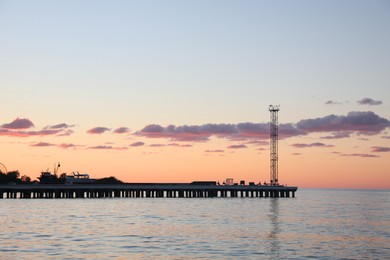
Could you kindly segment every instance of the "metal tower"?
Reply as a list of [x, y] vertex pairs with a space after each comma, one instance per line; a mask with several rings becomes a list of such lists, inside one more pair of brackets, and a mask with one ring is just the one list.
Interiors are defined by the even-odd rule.
[[279, 105], [275, 106], [270, 104], [269, 108], [270, 114], [270, 184], [273, 185], [278, 185], [278, 117]]

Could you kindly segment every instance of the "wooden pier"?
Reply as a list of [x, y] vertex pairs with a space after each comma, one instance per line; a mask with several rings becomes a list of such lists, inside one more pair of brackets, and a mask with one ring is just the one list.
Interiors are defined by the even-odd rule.
[[253, 185], [213, 185], [191, 184], [117, 184], [113, 185], [103, 184], [80, 184], [76, 185], [56, 184], [21, 184], [17, 185], [0, 185], [0, 199], [6, 198], [13, 199], [48, 199], [54, 198], [58, 199], [67, 198], [259, 198], [276, 197], [285, 198], [294, 197], [297, 187], [279, 186]]

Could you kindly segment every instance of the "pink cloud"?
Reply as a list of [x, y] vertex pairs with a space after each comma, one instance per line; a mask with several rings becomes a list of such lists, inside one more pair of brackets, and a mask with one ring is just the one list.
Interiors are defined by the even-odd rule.
[[[278, 131], [279, 129], [279, 138], [281, 139], [299, 136], [305, 135], [309, 134], [307, 132], [303, 130], [298, 128], [293, 124], [289, 123], [290, 124], [279, 124]], [[268, 137], [266, 138], [269, 138], [269, 129], [268, 132]]]
[[259, 146], [268, 146], [270, 144], [269, 141], [259, 140], [252, 140], [245, 143], [247, 144], [251, 144]]
[[135, 134], [138, 135], [147, 137], [152, 138], [168, 138], [175, 141], [186, 141], [201, 142], [209, 140], [209, 137], [213, 135], [223, 135], [229, 133], [231, 134], [233, 130], [230, 125], [225, 125], [209, 124], [198, 126], [194, 125], [190, 126], [185, 125], [183, 126], [177, 126], [171, 125], [164, 127], [155, 124], [153, 125], [149, 125], [145, 127], [141, 130]]
[[247, 146], [243, 144], [239, 144], [241, 145], [232, 145], [226, 147], [229, 149], [242, 149], [247, 148]]
[[321, 137], [321, 139], [338, 139], [347, 138], [351, 137], [351, 132], [346, 131], [342, 131], [340, 132], [336, 132], [329, 136]]
[[174, 143], [171, 143], [167, 144], [152, 144], [148, 146], [153, 147], [180, 147], [184, 148], [189, 147], [193, 147], [193, 145], [189, 144], [182, 144]]
[[109, 150], [114, 148], [112, 146], [104, 145], [97, 145], [99, 146], [93, 146], [88, 148], [90, 149], [105, 150]]
[[371, 153], [372, 152], [390, 152], [390, 147], [372, 147]]
[[[300, 120], [297, 124], [287, 123], [283, 124], [279, 124], [279, 138], [281, 139], [305, 135], [317, 132], [331, 132], [332, 135], [323, 137], [323, 139], [333, 139], [348, 138], [354, 133], [358, 134], [371, 135], [378, 134], [390, 126], [390, 121], [377, 115], [370, 111], [366, 112], [349, 112], [346, 116], [340, 115], [330, 115], [320, 118]], [[246, 141], [255, 140], [259, 141], [269, 139], [269, 132], [270, 127], [269, 123], [247, 123], [229, 124], [219, 124], [187, 125], [180, 126], [170, 125], [165, 127], [155, 124], [149, 125], [136, 132], [135, 135], [151, 138], [166, 138], [175, 141], [206, 142], [212, 137], [225, 138], [229, 140], [242, 142]]]
[[349, 157], [355, 157], [370, 158], [378, 157], [380, 156], [369, 154], [361, 154], [356, 153], [352, 154], [340, 154], [340, 156]]
[[352, 132], [356, 132], [360, 134], [368, 134], [366, 135], [378, 134], [385, 129], [390, 126], [390, 121], [384, 118], [382, 118], [370, 111], [366, 112], [351, 112], [344, 116], [331, 115], [320, 118], [312, 119], [308, 119], [302, 120], [297, 123], [298, 128], [308, 132], [346, 132], [344, 131]]
[[41, 130], [33, 131], [27, 129], [35, 125], [28, 119], [23, 119], [17, 118], [12, 122], [7, 124], [3, 124], [0, 128], [0, 136], [20, 137], [41, 136], [55, 135], [62, 136], [73, 134], [73, 130], [67, 129], [75, 125], [69, 125], [65, 124], [65, 123], [46, 127]]
[[65, 123], [61, 123], [61, 124], [54, 125], [45, 127], [45, 129], [65, 129], [75, 127], [75, 125], [69, 125]]
[[226, 151], [218, 149], [216, 150], [205, 150], [206, 153], [223, 153]]
[[125, 147], [116, 147], [109, 145], [97, 145], [99, 146], [94, 146], [88, 147], [88, 149], [99, 150], [126, 150], [129, 148]]
[[[240, 123], [238, 124], [210, 124], [185, 126], [177, 126], [171, 125], [164, 127], [155, 124], [146, 126], [142, 130], [135, 132], [136, 135], [152, 138], [167, 138], [176, 141], [184, 141], [201, 142], [208, 141], [211, 136], [233, 140], [254, 139], [269, 139], [269, 124], [265, 123]], [[280, 137], [283, 138], [305, 134], [304, 132], [296, 128], [291, 124], [280, 124], [279, 129]]]
[[137, 147], [142, 146], [146, 143], [142, 142], [135, 142], [129, 145], [132, 147]]
[[179, 147], [185, 147], [183, 148], [188, 147], [192, 147], [192, 145], [188, 144], [182, 144], [174, 143], [170, 143], [166, 146]]
[[63, 131], [56, 135], [59, 136], [69, 136], [73, 134], [74, 132], [74, 131], [70, 129], [67, 129]]
[[4, 124], [0, 127], [7, 129], [26, 129], [32, 127], [34, 127], [34, 125], [29, 119], [25, 119], [17, 118], [16, 119], [11, 122], [11, 123]]
[[63, 143], [59, 145], [58, 146], [58, 147], [63, 149], [74, 148], [81, 146], [79, 145], [75, 145], [70, 143], [66, 144], [67, 143]]
[[58, 134], [62, 130], [48, 130], [32, 131], [10, 131], [6, 129], [2, 129], [1, 131], [0, 129], [0, 135], [14, 137], [21, 137], [40, 136], [45, 136]]
[[148, 146], [152, 147], [164, 147], [167, 145], [163, 144], [152, 144]]
[[118, 134], [122, 134], [129, 133], [130, 131], [130, 129], [126, 127], [120, 127], [116, 129], [112, 132]]
[[87, 129], [87, 133], [92, 134], [101, 134], [107, 131], [110, 131], [110, 129], [105, 127], [95, 127], [93, 128], [92, 128], [88, 130]]
[[55, 145], [50, 143], [44, 142], [38, 142], [40, 143], [36, 143], [29, 146], [36, 147], [44, 147], [55, 146]]
[[333, 147], [333, 145], [327, 145], [319, 142], [315, 142], [315, 143], [308, 144], [300, 143], [292, 144], [291, 146], [295, 147], [296, 148], [300, 148], [317, 147]]

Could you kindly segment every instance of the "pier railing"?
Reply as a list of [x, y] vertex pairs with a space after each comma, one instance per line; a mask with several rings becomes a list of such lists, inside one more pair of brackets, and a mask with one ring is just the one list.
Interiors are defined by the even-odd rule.
[[101, 184], [80, 184], [74, 185], [52, 184], [23, 184], [21, 185], [0, 185], [0, 198], [22, 199], [63, 198], [230, 198], [254, 198], [279, 197], [283, 198], [294, 197], [297, 187], [277, 186], [247, 185], [204, 185], [182, 184], [117, 184], [113, 185]]

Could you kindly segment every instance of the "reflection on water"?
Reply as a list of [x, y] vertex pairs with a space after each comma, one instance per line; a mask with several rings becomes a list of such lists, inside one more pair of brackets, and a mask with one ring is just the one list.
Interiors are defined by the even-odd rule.
[[273, 198], [163, 199], [113, 199], [35, 200], [0, 200], [0, 221], [1, 225], [0, 240], [0, 259], [83, 259], [87, 258], [96, 259], [186, 259], [190, 258], [219, 259], [302, 259], [306, 258], [335, 259], [382, 259], [390, 256], [390, 191], [299, 190], [296, 198]]
[[279, 251], [280, 253], [280, 246], [279, 237], [278, 237], [280, 232], [279, 221], [278, 214], [279, 216], [279, 199], [281, 198], [270, 198], [269, 203], [270, 207], [269, 212], [270, 230], [268, 238], [270, 241], [270, 256], [275, 259], [278, 259], [280, 256]]

